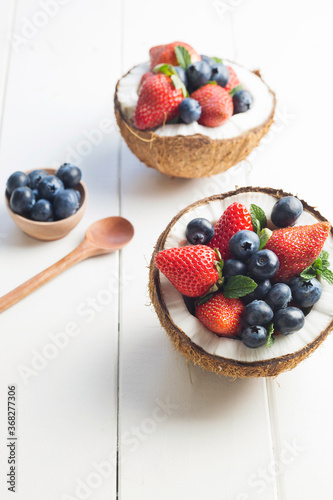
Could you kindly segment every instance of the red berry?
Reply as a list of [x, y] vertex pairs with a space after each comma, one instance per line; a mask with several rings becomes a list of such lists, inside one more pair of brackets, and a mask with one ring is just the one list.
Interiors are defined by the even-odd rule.
[[148, 74], [143, 81], [140, 89], [139, 96], [133, 118], [134, 124], [140, 130], [152, 129], [161, 125], [167, 121], [176, 117], [178, 113], [178, 109], [180, 102], [185, 98], [181, 89], [175, 89], [174, 85], [170, 77], [163, 74], [157, 74], [150, 76]]
[[233, 68], [229, 66], [227, 66], [229, 70], [229, 80], [225, 88], [226, 91], [229, 92], [234, 88], [240, 85], [240, 82]]
[[201, 115], [198, 121], [199, 124], [210, 127], [217, 127], [223, 123], [233, 115], [233, 103], [232, 98], [226, 90], [218, 85], [211, 84], [207, 84], [197, 90], [191, 94], [191, 97], [199, 102], [202, 109]]
[[198, 297], [205, 294], [218, 279], [218, 272], [214, 263], [218, 261], [217, 255], [210, 247], [203, 245], [195, 245], [163, 250], [155, 256], [155, 262], [156, 266], [182, 294], [191, 297]]
[[226, 209], [214, 227], [215, 235], [208, 245], [213, 249], [217, 248], [220, 251], [221, 255], [224, 260], [231, 258], [231, 254], [229, 250], [229, 242], [231, 237], [237, 232], [241, 230], [253, 230], [253, 228], [250, 214], [246, 207], [240, 203], [234, 202]]
[[179, 65], [175, 52], [175, 47], [180, 46], [184, 47], [189, 53], [191, 57], [191, 62], [193, 62], [201, 60], [201, 56], [189, 45], [185, 43], [181, 42], [174, 42], [169, 44], [156, 46], [151, 48], [149, 52], [150, 55], [151, 69], [154, 69], [155, 66], [162, 63], [166, 63], [175, 66]]
[[223, 293], [218, 293], [202, 305], [197, 306], [195, 315], [202, 324], [207, 328], [220, 336], [235, 336], [239, 332], [241, 323], [241, 315], [245, 307], [240, 299], [230, 298], [224, 297]]
[[317, 259], [328, 236], [331, 225], [327, 222], [321, 222], [311, 225], [287, 227], [273, 231], [272, 235], [268, 241], [265, 247], [275, 253], [279, 259], [280, 265], [279, 269], [274, 278], [277, 281], [287, 282], [293, 277], [299, 275], [302, 271], [313, 263]]

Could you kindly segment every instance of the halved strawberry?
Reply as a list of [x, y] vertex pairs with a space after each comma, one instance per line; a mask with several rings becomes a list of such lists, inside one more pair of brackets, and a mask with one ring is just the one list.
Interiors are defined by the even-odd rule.
[[195, 314], [198, 320], [207, 328], [218, 335], [227, 337], [236, 336], [240, 329], [241, 325], [241, 315], [245, 307], [241, 300], [237, 298], [227, 298], [221, 293], [217, 293], [205, 303], [197, 306]]
[[275, 253], [279, 259], [280, 263], [279, 269], [274, 278], [277, 281], [287, 282], [293, 277], [298, 275], [315, 261], [318, 257], [329, 234], [330, 226], [329, 222], [322, 222], [310, 225], [288, 227], [276, 230], [272, 234], [265, 247]]
[[179, 104], [184, 99], [184, 95], [182, 89], [176, 89], [171, 78], [161, 73], [152, 75], [148, 73], [141, 85], [139, 96], [133, 118], [134, 124], [138, 129], [143, 130], [149, 129], [160, 126], [167, 121], [172, 119], [177, 116]]
[[193, 62], [201, 60], [201, 56], [195, 51], [193, 47], [183, 42], [174, 42], [165, 45], [161, 45], [153, 47], [149, 50], [150, 57], [151, 69], [154, 69], [156, 65], [164, 63], [170, 64], [175, 66], [179, 66], [175, 51], [175, 47], [180, 46], [184, 47], [189, 53], [191, 57], [191, 62]]
[[215, 251], [204, 245], [195, 245], [169, 249], [164, 250], [156, 254], [155, 259], [156, 266], [182, 294], [191, 297], [198, 297], [207, 293], [211, 286], [215, 284], [219, 277], [216, 265], [219, 259]]
[[241, 230], [253, 230], [253, 227], [250, 214], [247, 208], [239, 203], [235, 202], [229, 205], [215, 225], [214, 230], [215, 233], [213, 238], [208, 245], [213, 249], [217, 248], [224, 260], [231, 258], [231, 254], [229, 250], [229, 242], [231, 237], [237, 232]]

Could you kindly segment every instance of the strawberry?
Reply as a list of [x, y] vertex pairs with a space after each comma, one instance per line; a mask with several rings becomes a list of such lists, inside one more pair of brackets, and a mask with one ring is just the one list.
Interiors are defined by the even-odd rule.
[[253, 228], [250, 214], [246, 207], [239, 203], [235, 202], [229, 205], [215, 225], [214, 228], [214, 236], [208, 245], [213, 249], [217, 248], [220, 252], [223, 260], [225, 260], [231, 257], [231, 254], [229, 250], [229, 240], [234, 234], [240, 230], [253, 230]]
[[303, 270], [312, 264], [318, 257], [322, 249], [323, 245], [329, 234], [330, 226], [328, 222], [322, 222], [310, 225], [288, 227], [276, 230], [272, 234], [265, 247], [275, 253], [279, 259], [280, 263], [279, 269], [274, 278], [277, 281], [287, 282], [295, 276], [300, 274]]
[[218, 85], [210, 84], [206, 84], [191, 94], [191, 97], [199, 102], [202, 109], [201, 115], [198, 121], [199, 124], [210, 127], [217, 127], [223, 123], [233, 115], [233, 100], [229, 93], [223, 88]]
[[210, 248], [204, 245], [196, 245], [167, 249], [160, 252], [155, 256], [155, 263], [157, 267], [169, 280], [179, 292], [189, 297], [198, 297], [207, 293], [211, 286], [215, 284], [219, 277], [215, 264], [218, 260], [217, 254]]
[[189, 53], [191, 57], [191, 62], [193, 62], [201, 60], [201, 56], [189, 45], [185, 43], [181, 42], [174, 42], [169, 44], [156, 46], [151, 48], [149, 52], [150, 55], [151, 69], [154, 69], [155, 66], [159, 64], [164, 63], [170, 64], [174, 66], [179, 66], [178, 61], [174, 50], [176, 46], [181, 46], [185, 48]]
[[148, 79], [154, 75], [155, 74], [151, 72], [147, 72], [143, 74], [141, 78], [139, 86], [139, 90], [138, 93], [140, 93], [141, 88], [144, 82]]
[[171, 78], [163, 74], [159, 73], [145, 78], [141, 86], [137, 103], [133, 118], [134, 124], [138, 129], [143, 130], [149, 129], [160, 126], [167, 121], [172, 119], [177, 116], [179, 104], [185, 98], [181, 89], [176, 89]]
[[237, 298], [228, 298], [224, 297], [223, 293], [217, 293], [205, 303], [197, 306], [195, 314], [198, 320], [207, 328], [220, 336], [235, 336], [239, 332], [241, 323], [241, 315], [245, 307], [241, 300]]
[[225, 88], [226, 91], [229, 92], [234, 88], [240, 85], [240, 82], [233, 68], [229, 66], [227, 66], [229, 70], [229, 80]]

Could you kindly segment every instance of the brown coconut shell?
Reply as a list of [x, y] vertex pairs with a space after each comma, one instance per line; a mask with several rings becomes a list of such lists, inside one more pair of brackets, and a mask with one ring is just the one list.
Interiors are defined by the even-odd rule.
[[[292, 195], [283, 191], [270, 188], [252, 187], [244, 187], [233, 191], [205, 198], [190, 205], [181, 211], [174, 217], [160, 236], [155, 247], [150, 264], [149, 287], [150, 297], [162, 326], [166, 331], [176, 349], [189, 360], [207, 370], [234, 378], [261, 377], [275, 377], [282, 372], [292, 369], [311, 354], [326, 338], [333, 328], [333, 318], [325, 329], [319, 333], [316, 338], [302, 349], [294, 353], [266, 360], [253, 362], [245, 362], [221, 357], [210, 354], [196, 344], [172, 321], [162, 295], [159, 272], [154, 263], [155, 255], [165, 248], [165, 243], [172, 227], [184, 214], [199, 206], [215, 200], [222, 200], [239, 193], [254, 192], [259, 192], [271, 195], [278, 198]], [[308, 205], [305, 201], [301, 200], [304, 208], [320, 221], [328, 221], [315, 208]]]
[[[172, 137], [163, 137], [156, 134], [152, 131], [142, 131], [138, 129], [123, 115], [117, 96], [119, 81], [117, 82], [114, 98], [114, 104], [116, 119], [122, 135], [131, 151], [146, 165], [172, 177], [193, 178], [211, 176], [225, 171], [232, 166], [245, 159], [255, 147], [257, 147], [261, 139], [268, 131], [273, 121], [276, 104], [276, 100], [274, 92], [268, 89], [273, 96], [273, 108], [268, 118], [260, 125], [234, 138], [218, 140], [199, 134], [188, 136], [177, 135]], [[254, 73], [261, 78], [260, 74], [257, 69]]]

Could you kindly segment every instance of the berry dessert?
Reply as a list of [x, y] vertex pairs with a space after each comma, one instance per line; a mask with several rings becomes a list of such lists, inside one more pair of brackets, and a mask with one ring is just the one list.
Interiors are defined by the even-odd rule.
[[40, 222], [53, 222], [67, 218], [75, 214], [78, 210], [80, 206], [80, 194], [78, 188], [82, 175], [79, 168], [68, 163], [64, 163], [53, 175], [44, 170], [34, 170], [26, 174], [20, 171], [15, 172], [8, 178], [6, 186], [6, 194], [10, 209], [16, 214], [29, 219]]
[[151, 261], [149, 286], [151, 298], [161, 323], [176, 347], [185, 357], [211, 371], [234, 377], [275, 376], [282, 372], [293, 368], [315, 350], [333, 328], [333, 273], [330, 269], [329, 255], [333, 255], [333, 235], [329, 222], [305, 202], [280, 190], [247, 187], [201, 200], [180, 211], [159, 238]]
[[114, 101], [116, 118], [122, 134], [129, 147], [136, 156], [147, 165], [171, 176], [190, 178], [210, 176], [222, 172], [245, 158], [267, 132], [273, 121], [275, 109], [275, 95], [262, 80], [258, 71], [252, 72], [230, 61], [204, 55], [199, 55], [194, 48], [184, 42], [174, 42], [169, 44], [152, 47], [149, 52], [150, 60], [133, 68], [117, 82]]

